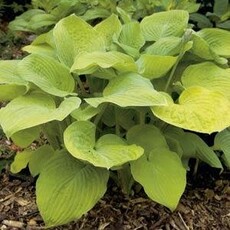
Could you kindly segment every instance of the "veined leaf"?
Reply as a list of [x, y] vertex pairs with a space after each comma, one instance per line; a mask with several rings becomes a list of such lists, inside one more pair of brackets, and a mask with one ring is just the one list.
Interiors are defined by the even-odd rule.
[[182, 36], [183, 33], [186, 28], [188, 23], [189, 15], [187, 11], [179, 10], [172, 10], [170, 11], [155, 13], [153, 15], [145, 17], [141, 22], [140, 24], [142, 32], [147, 42], [148, 41], [156, 41], [164, 37], [174, 36], [178, 37]]
[[62, 97], [72, 94], [73, 90], [74, 90], [75, 84], [74, 80], [69, 72], [69, 69], [54, 59], [50, 57], [42, 55], [32, 54], [22, 60], [18, 65], [18, 72], [22, 78], [28, 81], [33, 83], [46, 92], [53, 95], [57, 96]]
[[230, 39], [230, 35], [229, 31], [224, 30], [216, 28], [207, 28], [203, 29], [198, 32], [197, 31], [198, 36], [202, 37], [209, 45], [216, 54], [217, 52], [217, 54], [225, 57], [228, 58], [230, 57], [230, 45], [229, 41]]
[[59, 21], [56, 25], [53, 32], [55, 44], [57, 50], [57, 54], [61, 62], [62, 62], [69, 67], [73, 65], [75, 57], [81, 53], [84, 52], [102, 51], [105, 50], [105, 42], [103, 36], [101, 36], [99, 32], [83, 20], [75, 15], [71, 15]]
[[171, 98], [172, 97], [168, 97], [168, 106], [155, 106], [151, 108], [151, 109], [155, 116], [168, 123], [178, 127], [199, 132], [206, 133], [210, 133], [223, 130], [230, 125], [230, 101], [220, 93], [215, 91], [211, 91], [202, 87], [196, 86], [192, 86], [183, 91], [179, 98], [178, 104], [175, 104]]
[[110, 102], [118, 105], [122, 107], [131, 106], [149, 106], [158, 104], [162, 105], [166, 105], [166, 101], [165, 96], [154, 90], [150, 80], [144, 78], [139, 75], [134, 73], [127, 74], [121, 75], [111, 80], [104, 90], [103, 93], [103, 97], [85, 99], [87, 103], [96, 108], [100, 104], [106, 102]]
[[219, 133], [215, 136], [214, 145], [215, 148], [223, 151], [223, 155], [222, 157], [224, 161], [226, 166], [230, 169], [230, 132], [229, 128], [227, 128]]
[[9, 101], [17, 97], [25, 94], [28, 90], [29, 89], [25, 86], [21, 85], [16, 85], [12, 84], [2, 85], [0, 83], [0, 101]]
[[106, 52], [102, 52], [96, 51], [97, 52], [88, 53], [84, 53], [80, 55], [76, 58], [72, 67], [71, 66], [71, 70], [72, 72], [76, 72], [79, 74], [90, 74], [96, 71], [99, 67], [107, 69], [108, 68], [113, 68], [119, 71], [120, 72], [137, 72], [137, 67], [135, 63], [133, 58], [125, 54], [115, 51]]
[[37, 204], [41, 215], [45, 222], [46, 227], [50, 227], [65, 224], [71, 221], [79, 218], [93, 207], [104, 194], [106, 190], [109, 173], [106, 169], [98, 168], [91, 165], [87, 165], [75, 159], [67, 153], [62, 151], [57, 153], [50, 159], [42, 170], [36, 184]]
[[0, 123], [7, 137], [11, 137], [15, 133], [21, 130], [36, 126], [53, 120], [57, 120], [61, 121], [67, 116], [74, 110], [78, 108], [81, 102], [79, 98], [75, 97], [71, 97], [64, 99], [57, 109], [53, 98], [49, 95], [38, 92], [32, 92], [31, 94], [23, 96], [18, 97], [13, 100], [5, 107], [0, 110]]
[[64, 134], [64, 142], [67, 149], [73, 156], [79, 159], [84, 160], [89, 162], [95, 166], [100, 167], [110, 168], [116, 166], [118, 166], [130, 161], [135, 160], [140, 157], [143, 153], [143, 149], [135, 145], [128, 145], [119, 137], [115, 135], [109, 134], [102, 136], [95, 145], [95, 136], [96, 126], [92, 123], [85, 121], [73, 122], [65, 131]]
[[210, 90], [215, 91], [221, 93], [225, 96], [230, 100], [230, 68], [226, 69], [221, 68], [211, 62], [205, 62], [199, 64], [191, 65], [188, 67], [186, 69], [183, 73], [181, 80], [184, 87], [187, 88], [191, 86], [201, 86]]
[[165, 56], [155, 55], [143, 54], [137, 61], [138, 69], [138, 73], [149, 79], [153, 79], [158, 78], [162, 76], [168, 72], [172, 67], [175, 63], [177, 59], [177, 57], [171, 56]]

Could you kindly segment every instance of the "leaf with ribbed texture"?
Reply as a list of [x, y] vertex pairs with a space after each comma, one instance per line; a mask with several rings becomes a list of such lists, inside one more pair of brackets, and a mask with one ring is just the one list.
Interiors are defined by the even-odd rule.
[[143, 54], [137, 61], [138, 69], [138, 73], [147, 78], [152, 79], [158, 78], [162, 76], [168, 72], [172, 67], [175, 63], [177, 59], [177, 57], [171, 56], [163, 56], [155, 55]]
[[54, 156], [55, 152], [51, 146], [49, 145], [44, 145], [33, 151], [33, 152], [30, 158], [29, 163], [29, 168], [30, 172], [33, 177], [37, 176], [43, 169], [43, 168], [49, 159], [53, 156]]
[[133, 58], [127, 55], [120, 52], [114, 51], [106, 52], [102, 52], [96, 51], [96, 52], [80, 54], [75, 60], [73, 66], [72, 65], [71, 70], [72, 72], [76, 72], [79, 74], [90, 74], [94, 72], [100, 67], [105, 69], [112, 68], [120, 72], [137, 72], [137, 67]]
[[22, 130], [12, 135], [11, 138], [16, 145], [22, 148], [26, 148], [27, 147], [34, 141], [40, 137], [40, 131], [41, 133], [40, 127], [35, 126], [35, 127], [30, 128]]
[[168, 106], [155, 106], [151, 108], [151, 109], [155, 116], [168, 123], [178, 127], [199, 132], [206, 133], [210, 133], [223, 130], [230, 125], [230, 101], [222, 94], [218, 92], [209, 90], [205, 88], [198, 86], [192, 86], [183, 91], [179, 98], [178, 104], [174, 103], [170, 96], [168, 96]]
[[76, 97], [71, 97], [64, 99], [57, 109], [56, 107], [54, 99], [50, 96], [41, 92], [36, 91], [28, 95], [18, 97], [13, 100], [5, 107], [0, 110], [0, 123], [7, 137], [11, 136], [18, 131], [46, 123], [53, 120], [57, 120], [61, 121], [71, 113], [71, 112], [79, 107], [81, 100]]
[[95, 107], [102, 103], [106, 102], [110, 102], [118, 105], [122, 107], [131, 106], [145, 106], [158, 105], [156, 104], [163, 105], [167, 104], [165, 97], [154, 89], [150, 81], [151, 80], [146, 79], [139, 75], [134, 73], [127, 74], [121, 75], [111, 80], [104, 90], [103, 93], [103, 97], [85, 99], [87, 103]]
[[113, 36], [118, 36], [120, 33], [122, 26], [120, 21], [119, 20], [117, 15], [113, 14], [111, 16], [99, 23], [94, 27], [96, 31], [100, 33], [100, 34], [103, 38], [105, 41], [107, 46], [109, 46], [111, 45]]
[[95, 138], [96, 126], [92, 123], [85, 121], [79, 121], [72, 124], [65, 130], [64, 135], [64, 142], [67, 149], [73, 156], [79, 159], [89, 162], [95, 166], [108, 168], [121, 165], [127, 162], [138, 159], [143, 153], [143, 149], [135, 145], [127, 145], [124, 140], [117, 136], [113, 134], [109, 134], [102, 136], [95, 144]]
[[219, 149], [223, 151], [223, 153], [222, 157], [226, 166], [230, 169], [230, 129], [228, 128], [227, 128], [216, 135], [214, 141], [214, 145], [216, 149]]
[[53, 95], [63, 97], [73, 93], [73, 89], [74, 91], [75, 84], [74, 80], [70, 73], [68, 68], [60, 63], [56, 60], [50, 57], [36, 54], [32, 54], [22, 60], [18, 65], [18, 72], [22, 78], [28, 81], [33, 83], [46, 92]]
[[25, 151], [16, 154], [13, 162], [10, 167], [10, 171], [15, 174], [20, 172], [23, 169], [27, 167], [27, 163], [28, 164], [33, 152], [32, 150], [23, 150]]
[[84, 163], [77, 160], [64, 151], [58, 152], [50, 159], [42, 170], [36, 184], [36, 193], [37, 197], [36, 201], [41, 215], [47, 227], [51, 227], [68, 223], [73, 220], [78, 219], [87, 212], [101, 199], [105, 192], [107, 187], [107, 183], [109, 176], [109, 172], [105, 169], [97, 168], [91, 165], [84, 164]]
[[54, 39], [58, 56], [61, 62], [62, 62], [69, 67], [73, 65], [75, 57], [81, 53], [84, 52], [102, 51], [105, 50], [105, 42], [103, 36], [100, 36], [99, 32], [83, 20], [75, 15], [71, 15], [59, 21], [56, 25], [53, 31]]
[[220, 92], [230, 100], [230, 68], [225, 69], [221, 68], [213, 63], [211, 62], [204, 62], [206, 63], [194, 64], [196, 65], [191, 65], [188, 67], [186, 69], [183, 73], [181, 80], [184, 87], [187, 88], [193, 86], [201, 86], [210, 90]]
[[25, 94], [28, 90], [29, 89], [25, 86], [21, 85], [8, 84], [10, 85], [1, 85], [0, 83], [0, 101], [9, 101], [17, 97]]
[[177, 37], [182, 36], [183, 33], [186, 28], [188, 23], [189, 15], [187, 11], [179, 10], [172, 10], [170, 11], [155, 13], [153, 15], [145, 17], [141, 22], [140, 24], [142, 32], [147, 42], [148, 41], [156, 41], [164, 37], [175, 36]]
[[197, 31], [198, 36], [202, 37], [209, 45], [212, 49], [213, 51], [219, 55], [229, 58], [230, 56], [230, 35], [229, 31], [224, 30], [215, 28], [207, 28], [203, 29], [198, 32]]

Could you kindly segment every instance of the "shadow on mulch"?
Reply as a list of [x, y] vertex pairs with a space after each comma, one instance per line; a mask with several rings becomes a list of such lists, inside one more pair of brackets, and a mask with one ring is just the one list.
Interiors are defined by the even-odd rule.
[[[135, 230], [139, 229], [148, 230], [172, 229], [179, 230], [194, 230], [198, 229], [205, 230], [226, 230], [230, 229], [230, 182], [226, 179], [217, 179], [213, 184], [213, 188], [194, 188], [195, 185], [188, 184], [186, 190], [176, 211], [172, 213], [167, 209], [160, 205], [148, 199], [142, 192], [132, 197], [127, 197], [122, 194], [117, 187], [111, 184], [106, 194], [93, 209], [80, 219], [67, 225], [57, 227], [52, 229], [78, 229], [84, 230], [88, 229], [109, 230], [126, 230], [130, 229]], [[19, 178], [6, 172], [0, 175], [0, 229], [26, 229], [30, 230], [43, 229], [44, 224], [38, 212], [35, 200], [35, 190], [33, 178], [24, 175]], [[227, 178], [230, 174], [226, 171], [221, 177]], [[202, 178], [203, 181], [211, 180], [209, 178]]]

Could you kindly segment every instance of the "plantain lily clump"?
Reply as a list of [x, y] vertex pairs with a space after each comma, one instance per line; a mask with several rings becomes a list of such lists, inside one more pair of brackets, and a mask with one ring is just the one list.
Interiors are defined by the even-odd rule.
[[[61, 225], [79, 218], [91, 209], [105, 194], [109, 177], [116, 181], [124, 193], [129, 194], [133, 192], [133, 185], [140, 183], [149, 198], [167, 207], [172, 211], [175, 210], [186, 185], [186, 172], [189, 168], [189, 158], [195, 158], [221, 170], [223, 165], [230, 169], [230, 73], [228, 62], [230, 55], [230, 31], [214, 28], [208, 28], [195, 32], [188, 23], [189, 13], [181, 9], [151, 14], [145, 17], [140, 22], [130, 18], [123, 10], [119, 17], [113, 14], [93, 27], [78, 16], [72, 15], [60, 20], [51, 31], [37, 37], [30, 45], [22, 49], [30, 54], [21, 60], [6, 60], [0, 62], [0, 100], [9, 102], [6, 106], [0, 109], [0, 123], [5, 135], [25, 150], [16, 155], [11, 167], [13, 174], [28, 166], [32, 176], [37, 177], [36, 186], [37, 205], [47, 227]], [[197, 133], [209, 134], [217, 132], [213, 146], [208, 146]], [[29, 147], [32, 142], [41, 139], [43, 133], [49, 142], [34, 150]], [[220, 157], [216, 155], [216, 150], [222, 153]]]

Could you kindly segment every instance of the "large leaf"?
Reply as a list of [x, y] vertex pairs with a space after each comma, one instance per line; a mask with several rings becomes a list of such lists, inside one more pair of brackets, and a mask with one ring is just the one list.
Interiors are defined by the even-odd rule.
[[96, 52], [89, 53], [85, 53], [80, 55], [76, 58], [72, 67], [71, 66], [71, 71], [76, 72], [79, 74], [90, 74], [94, 72], [100, 67], [105, 69], [109, 68], [113, 68], [118, 71], [121, 72], [137, 72], [137, 67], [135, 63], [133, 58], [125, 54], [116, 51], [104, 52], [94, 51]]
[[166, 56], [154, 55], [144, 54], [138, 59], [137, 63], [138, 67], [138, 72], [143, 76], [152, 80], [152, 79], [161, 77], [169, 71], [175, 63], [177, 59], [177, 57], [171, 56]]
[[141, 22], [140, 24], [142, 32], [144, 36], [147, 41], [156, 41], [163, 37], [176, 36], [178, 37], [182, 35], [187, 26], [188, 22], [189, 15], [187, 11], [179, 10], [172, 10], [170, 11], [155, 13], [153, 15], [145, 17]]
[[102, 136], [95, 145], [95, 136], [96, 126], [92, 123], [85, 121], [79, 121], [72, 124], [65, 130], [64, 135], [64, 142], [67, 149], [73, 156], [79, 159], [87, 161], [91, 163], [95, 166], [108, 168], [108, 169], [114, 166], [118, 166], [130, 161], [135, 160], [140, 157], [143, 153], [143, 149], [135, 145], [128, 145], [119, 137], [115, 135], [110, 134]]
[[58, 152], [50, 159], [42, 170], [36, 184], [37, 204], [41, 215], [47, 227], [51, 227], [68, 223], [71, 221], [79, 218], [93, 207], [104, 194], [106, 190], [107, 180], [108, 182], [109, 173], [106, 169], [97, 168], [91, 165], [87, 165], [79, 161], [72, 157], [67, 153], [63, 152]]
[[204, 62], [206, 63], [194, 64], [196, 65], [191, 65], [188, 67], [186, 69], [183, 73], [181, 80], [184, 87], [187, 88], [191, 86], [201, 86], [210, 90], [220, 92], [230, 100], [230, 68], [224, 69], [219, 67], [213, 63], [211, 62]]
[[128, 131], [127, 138], [129, 143], [135, 143], [143, 147], [145, 151], [145, 155], [141, 157], [135, 161], [131, 162], [131, 169], [134, 179], [138, 182], [143, 186], [146, 193], [150, 198], [157, 202], [166, 206], [172, 210], [174, 210], [176, 207], [182, 194], [184, 191], [186, 183], [186, 172], [181, 163], [179, 156], [175, 153], [169, 150], [167, 143], [164, 137], [161, 133], [159, 129], [154, 126], [150, 125], [140, 125], [134, 127]]
[[75, 15], [71, 15], [59, 21], [56, 25], [53, 32], [58, 56], [61, 61], [62, 62], [69, 67], [73, 65], [75, 57], [82, 52], [86, 52], [101, 51], [105, 49], [105, 42], [103, 36], [100, 36], [100, 33], [83, 20]]
[[207, 28], [203, 29], [196, 33], [201, 37], [209, 44], [213, 51], [219, 55], [229, 58], [230, 56], [230, 45], [229, 41], [230, 39], [230, 35], [229, 31], [224, 30], [215, 28]]
[[219, 149], [223, 151], [223, 155], [222, 157], [227, 167], [230, 169], [230, 132], [229, 128], [226, 129], [217, 134], [215, 138], [214, 143], [216, 149]]
[[69, 74], [69, 69], [51, 57], [34, 54], [32, 54], [22, 60], [18, 65], [18, 71], [21, 77], [26, 80], [33, 83], [46, 92], [53, 95], [63, 97], [72, 93], [75, 87], [75, 83], [70, 73]]
[[0, 84], [0, 101], [8, 101], [13, 99], [17, 97], [25, 94], [28, 90], [26, 86], [20, 85], [9, 84], [3, 85]]
[[80, 104], [80, 99], [76, 97], [71, 97], [67, 98], [60, 104], [58, 108], [56, 108], [55, 102], [53, 98], [40, 92], [36, 91], [24, 96], [21, 96], [13, 100], [5, 107], [0, 110], [0, 123], [7, 137], [11, 136], [15, 133], [21, 130], [36, 126], [40, 124], [46, 123], [53, 120], [57, 120], [61, 121], [67, 116], [74, 110], [78, 108]]
[[166, 105], [166, 100], [164, 96], [159, 93], [155, 90], [154, 90], [150, 80], [144, 78], [139, 75], [134, 73], [127, 74], [121, 75], [111, 80], [104, 90], [103, 93], [103, 97], [85, 99], [87, 103], [95, 107], [104, 102], [110, 102], [118, 105], [122, 107], [133, 106], [141, 106], [162, 105]]
[[175, 104], [171, 98], [172, 97], [168, 97], [168, 106], [155, 106], [151, 108], [153, 113], [159, 118], [164, 121], [170, 124], [186, 129], [204, 133], [210, 133], [222, 130], [230, 125], [230, 101], [220, 93], [215, 91], [211, 91], [202, 87], [198, 86], [192, 86], [183, 91], [179, 98], [178, 104]]

